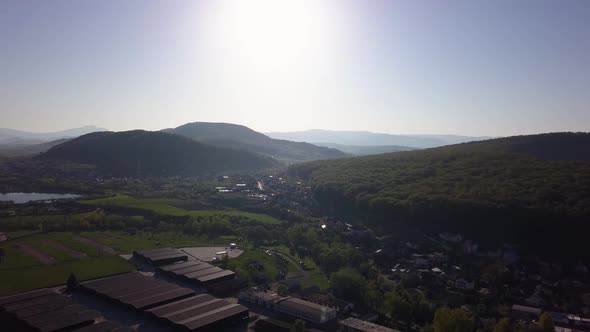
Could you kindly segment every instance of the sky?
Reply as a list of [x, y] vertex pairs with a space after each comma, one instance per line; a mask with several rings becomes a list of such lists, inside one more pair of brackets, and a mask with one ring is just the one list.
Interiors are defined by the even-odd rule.
[[359, 130], [398, 134], [450, 134], [500, 136], [560, 131], [590, 131], [590, 0], [467, 0], [463, 1], [417, 0], [123, 0], [1, 0], [0, 5], [0, 127], [43, 132], [90, 125], [116, 130], [140, 129], [157, 130], [196, 121], [240, 123], [262, 132], [312, 129]]

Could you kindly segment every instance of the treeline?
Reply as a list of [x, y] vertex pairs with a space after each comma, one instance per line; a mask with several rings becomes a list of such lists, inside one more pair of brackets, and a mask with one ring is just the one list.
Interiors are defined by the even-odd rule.
[[205, 235], [210, 238], [228, 235], [237, 236], [256, 245], [270, 244], [274, 241], [284, 238], [284, 230], [281, 225], [271, 225], [243, 216], [218, 215], [202, 216], [159, 216], [155, 218], [151, 215], [126, 215], [107, 213], [100, 208], [88, 213], [60, 215], [46, 215], [20, 216], [4, 218], [0, 222], [0, 230], [5, 231], [28, 230], [38, 230], [43, 232], [60, 231], [91, 231], [120, 230], [132, 232], [138, 231], [149, 232], [179, 232], [189, 235]]

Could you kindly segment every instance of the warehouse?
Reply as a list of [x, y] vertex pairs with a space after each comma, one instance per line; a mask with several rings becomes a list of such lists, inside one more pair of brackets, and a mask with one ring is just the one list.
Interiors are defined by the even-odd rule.
[[126, 305], [139, 310], [144, 310], [171, 302], [189, 297], [195, 294], [194, 291], [181, 287], [175, 284], [170, 283], [150, 277], [145, 276], [137, 272], [129, 273], [106, 278], [80, 283], [82, 289], [102, 296], [113, 301]]
[[235, 272], [228, 270], [224, 270], [207, 263], [199, 261], [188, 261], [186, 262], [173, 264], [162, 266], [156, 269], [158, 273], [194, 283], [200, 286], [206, 286], [223, 281], [230, 280], [235, 278]]
[[354, 318], [350, 317], [346, 319], [338, 322], [343, 332], [399, 332], [399, 331], [379, 325], [366, 321], [361, 320]]
[[305, 320], [312, 323], [320, 325], [336, 319], [337, 313], [335, 309], [326, 307], [321, 305], [295, 298], [287, 298], [277, 302], [275, 306], [277, 312]]
[[331, 323], [336, 320], [337, 314], [335, 309], [331, 308], [307, 301], [296, 298], [288, 297], [283, 297], [271, 292], [259, 291], [255, 289], [251, 289], [240, 293], [239, 298], [240, 303], [254, 305], [294, 318], [302, 319], [317, 326]]
[[213, 297], [207, 294], [196, 295], [194, 291], [183, 287], [144, 275], [138, 272], [129, 273], [81, 283], [81, 288], [91, 293], [100, 295], [152, 317], [176, 329], [192, 331], [211, 331], [228, 328], [247, 323], [249, 313], [246, 307]]
[[161, 248], [159, 249], [154, 249], [139, 251], [134, 251], [133, 254], [134, 258], [144, 261], [154, 266], [160, 266], [188, 260], [188, 255], [180, 250], [169, 248]]
[[[91, 331], [97, 332], [116, 331], [124, 332], [132, 330], [117, 323], [112, 321], [104, 321], [100, 312], [88, 309], [87, 307], [75, 303], [68, 297], [48, 289], [19, 294], [12, 296], [0, 298], [0, 325], [4, 331], [39, 331], [46, 332], [67, 330], [68, 331], [86, 332]], [[94, 323], [100, 318], [101, 322], [97, 324]]]
[[176, 328], [181, 328], [191, 331], [208, 331], [223, 330], [230, 327], [247, 324], [249, 313], [247, 308], [238, 304], [228, 302], [224, 300], [215, 298], [207, 294], [201, 294], [189, 298], [153, 308], [146, 311], [155, 317], [171, 324]]

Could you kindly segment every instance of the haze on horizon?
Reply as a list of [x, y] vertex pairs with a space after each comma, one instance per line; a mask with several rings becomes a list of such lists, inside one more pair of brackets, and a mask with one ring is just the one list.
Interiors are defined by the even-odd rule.
[[555, 1], [538, 0], [477, 2], [471, 1], [307, 0], [265, 0], [167, 1], [137, 0], [65, 1], [3, 0], [0, 4], [0, 127], [46, 132], [92, 124], [112, 130], [142, 129], [155, 130], [197, 121], [240, 123], [262, 132], [295, 131], [309, 129], [356, 130], [400, 134], [454, 134], [480, 136], [499, 136], [558, 131], [590, 131], [590, 2], [581, 0]]

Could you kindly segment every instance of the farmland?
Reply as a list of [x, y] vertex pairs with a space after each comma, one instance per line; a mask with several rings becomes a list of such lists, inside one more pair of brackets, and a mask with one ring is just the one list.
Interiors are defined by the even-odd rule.
[[[18, 237], [19, 234], [8, 234], [15, 236], [12, 240], [1, 243], [0, 248], [4, 250], [5, 255], [0, 265], [0, 295], [5, 295], [42, 287], [46, 287], [64, 284], [70, 273], [74, 273], [79, 280], [85, 280], [134, 270], [134, 266], [117, 255], [109, 255], [77, 240], [78, 235], [71, 233], [34, 233]], [[40, 259], [35, 253], [43, 255], [48, 261]], [[26, 252], [22, 250], [23, 247], [31, 250]], [[72, 254], [75, 252], [85, 255], [84, 256]]]
[[151, 211], [162, 215], [181, 216], [207, 217], [217, 215], [221, 215], [246, 218], [267, 224], [276, 225], [281, 223], [281, 221], [271, 216], [263, 214], [232, 210], [194, 210], [183, 208], [191, 203], [185, 200], [166, 198], [137, 198], [126, 195], [115, 195], [115, 196], [90, 200], [84, 200], [80, 203], [98, 206], [113, 206], [134, 208]]

